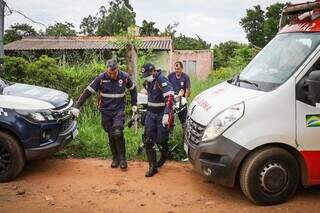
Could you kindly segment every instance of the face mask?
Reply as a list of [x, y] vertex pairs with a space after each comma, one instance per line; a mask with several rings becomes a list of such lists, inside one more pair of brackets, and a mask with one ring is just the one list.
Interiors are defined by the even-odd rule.
[[152, 82], [154, 79], [153, 75], [151, 75], [145, 78], [145, 80], [149, 82]]

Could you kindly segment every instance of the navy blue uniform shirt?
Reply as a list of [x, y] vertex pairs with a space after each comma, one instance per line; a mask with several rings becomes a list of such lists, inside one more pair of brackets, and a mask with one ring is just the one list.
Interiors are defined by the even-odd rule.
[[191, 88], [190, 80], [188, 75], [182, 72], [180, 78], [178, 79], [175, 72], [173, 72], [168, 75], [168, 78], [173, 87], [174, 93], [177, 94], [178, 94], [181, 89], [185, 90], [183, 91], [185, 92], [186, 90]]
[[146, 83], [146, 89], [148, 92], [148, 110], [155, 112], [161, 112], [168, 113], [172, 110], [167, 107], [166, 106], [166, 98], [174, 94], [173, 89], [171, 84], [167, 78], [161, 74], [161, 70], [157, 70], [157, 76], [156, 76], [154, 81]]
[[125, 109], [125, 90], [128, 89], [130, 90], [131, 98], [131, 104], [136, 106], [137, 102], [137, 93], [136, 88], [130, 78], [128, 74], [119, 70], [118, 74], [117, 79], [111, 79], [106, 72], [102, 73], [94, 80], [88, 85], [84, 93], [80, 97], [77, 103], [77, 107], [81, 107], [86, 100], [90, 95], [94, 93], [99, 92], [99, 102], [98, 104], [100, 111], [111, 112], [117, 111]]

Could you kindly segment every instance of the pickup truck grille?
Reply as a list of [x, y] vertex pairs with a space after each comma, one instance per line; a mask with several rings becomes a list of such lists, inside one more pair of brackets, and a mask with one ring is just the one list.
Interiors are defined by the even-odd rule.
[[73, 100], [71, 99], [68, 104], [63, 106], [64, 107], [57, 108], [53, 110], [51, 110], [55, 118], [61, 120], [59, 119], [64, 119], [71, 114], [70, 110], [73, 104]]
[[194, 144], [198, 144], [200, 142], [204, 132], [205, 128], [205, 126], [201, 125], [194, 121], [190, 118], [188, 118], [187, 123], [187, 125], [185, 135], [187, 140]]
[[70, 117], [67, 117], [64, 119], [60, 121], [61, 127], [60, 126], [60, 131], [59, 131], [60, 133], [64, 132], [69, 129], [69, 128], [74, 120], [74, 117], [72, 116], [68, 116]]
[[53, 113], [55, 118], [57, 119], [60, 124], [59, 134], [60, 133], [62, 133], [69, 129], [75, 119], [70, 110], [73, 104], [73, 100], [71, 99], [68, 104], [64, 106], [59, 108], [59, 109], [52, 110]]

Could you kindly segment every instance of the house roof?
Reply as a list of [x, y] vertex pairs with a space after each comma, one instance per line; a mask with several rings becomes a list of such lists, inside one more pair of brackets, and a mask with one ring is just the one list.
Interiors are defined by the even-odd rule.
[[[87, 50], [91, 49], [98, 50], [114, 50], [122, 48], [125, 44], [121, 38], [113, 37], [84, 36], [58, 37], [39, 36], [37, 37], [26, 37], [24, 38], [5, 45], [5, 50]], [[159, 50], [172, 50], [172, 39], [169, 37], [137, 37], [138, 47], [140, 49], [146, 50], [150, 49]]]

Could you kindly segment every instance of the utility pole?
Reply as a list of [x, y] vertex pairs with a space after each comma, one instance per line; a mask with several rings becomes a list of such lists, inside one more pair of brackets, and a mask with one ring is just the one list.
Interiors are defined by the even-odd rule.
[[1, 76], [4, 70], [4, 18], [5, 8], [6, 4], [4, 0], [0, 0], [0, 76]]

